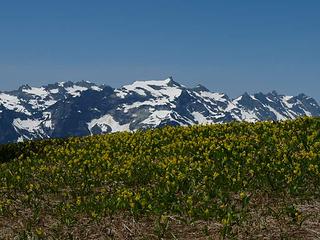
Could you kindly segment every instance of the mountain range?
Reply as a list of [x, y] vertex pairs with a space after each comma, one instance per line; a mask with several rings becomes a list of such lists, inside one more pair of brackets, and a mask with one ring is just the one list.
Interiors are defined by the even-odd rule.
[[74, 136], [82, 136], [121, 131], [134, 131], [138, 129], [154, 128], [169, 125], [183, 125], [221, 123], [236, 121], [246, 121], [251, 122], [272, 120], [276, 121], [296, 118], [300, 116], [320, 116], [320, 107], [316, 100], [303, 94], [296, 96], [288, 96], [279, 94], [275, 91], [265, 94], [260, 92], [252, 95], [246, 93], [234, 99], [229, 98], [226, 94], [209, 91], [206, 87], [199, 85], [193, 88], [188, 88], [176, 82], [171, 78], [163, 80], [137, 81], [116, 89], [105, 85], [98, 85], [87, 81], [75, 82], [62, 82], [40, 87], [31, 87], [25, 84], [15, 91], [0, 91], [0, 143], [16, 142], [33, 139], [56, 138]]

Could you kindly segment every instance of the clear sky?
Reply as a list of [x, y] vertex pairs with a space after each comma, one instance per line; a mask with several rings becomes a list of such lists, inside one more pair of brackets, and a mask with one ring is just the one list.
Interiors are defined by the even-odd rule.
[[84, 79], [117, 87], [137, 80], [162, 79], [172, 75], [177, 82], [187, 86], [203, 84], [213, 91], [224, 92], [234, 97], [246, 91], [250, 93], [261, 91], [266, 92], [276, 89], [279, 93], [292, 94], [303, 92], [320, 100], [320, 0], [270, 0], [266, 1], [250, 0], [126, 0], [111, 1], [107, 0], [57, 0], [51, 1], [18, 0], [14, 1], [2, 1], [0, 8], [0, 89], [8, 90], [16, 88], [23, 83], [38, 86], [49, 83], [68, 80], [77, 81]]

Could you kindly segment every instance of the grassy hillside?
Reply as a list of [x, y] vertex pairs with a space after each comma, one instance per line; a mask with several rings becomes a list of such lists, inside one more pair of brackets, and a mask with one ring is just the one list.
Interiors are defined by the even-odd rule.
[[302, 118], [294, 121], [254, 123], [236, 123], [217, 125], [182, 127], [168, 127], [140, 132], [131, 133], [127, 132], [80, 138], [57, 139], [0, 146], [0, 239], [16, 237], [22, 239], [33, 238], [70, 239], [215, 239], [222, 237], [231, 238], [297, 238], [312, 239], [320, 236], [320, 118]]

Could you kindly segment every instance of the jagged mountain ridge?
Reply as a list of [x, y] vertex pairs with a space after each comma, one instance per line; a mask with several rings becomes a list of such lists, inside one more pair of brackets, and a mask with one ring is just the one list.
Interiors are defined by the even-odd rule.
[[75, 82], [63, 82], [40, 87], [32, 87], [25, 85], [14, 91], [0, 92], [0, 143], [14, 142], [29, 139], [76, 136], [81, 136], [120, 131], [132, 131], [140, 129], [160, 127], [166, 125], [185, 125], [215, 123], [223, 123], [233, 121], [246, 121], [253, 122], [260, 121], [293, 119], [300, 116], [320, 116], [320, 106], [314, 99], [303, 94], [296, 96], [289, 96], [281, 95], [274, 91], [266, 94], [260, 93], [250, 95], [246, 93], [235, 99], [230, 99], [226, 94], [211, 92], [203, 86], [199, 85], [194, 88], [188, 88], [177, 83], [171, 78], [163, 80], [137, 81], [131, 84], [115, 89], [104, 85], [100, 86], [87, 81]]

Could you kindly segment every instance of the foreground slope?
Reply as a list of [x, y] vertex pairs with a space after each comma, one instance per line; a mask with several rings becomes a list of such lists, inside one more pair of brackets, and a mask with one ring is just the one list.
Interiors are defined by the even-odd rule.
[[250, 95], [246, 93], [235, 99], [230, 99], [226, 94], [213, 92], [200, 85], [194, 88], [188, 88], [177, 83], [171, 78], [163, 80], [136, 81], [131, 84], [116, 89], [106, 86], [101, 86], [85, 81], [74, 83], [70, 82], [53, 84], [39, 88], [27, 86], [23, 86], [16, 91], [6, 92], [0, 92], [0, 129], [2, 133], [0, 137], [0, 143], [20, 141], [31, 139], [38, 139], [62, 137], [91, 135], [111, 132], [126, 131], [135, 131], [141, 129], [162, 127], [166, 125], [177, 126], [184, 126], [196, 124], [219, 123], [225, 123], [233, 121], [243, 121], [254, 122], [258, 121], [295, 119], [300, 116], [320, 116], [320, 107], [314, 99], [303, 94], [296, 96], [287, 96], [279, 94], [274, 91], [266, 94], [260, 93]]
[[222, 236], [240, 238], [266, 238], [270, 239], [297, 238], [312, 239], [319, 237], [320, 219], [319, 213], [320, 201], [320, 120], [316, 118], [300, 118], [293, 121], [276, 122], [236, 123], [203, 126], [175, 127], [168, 127], [132, 133], [127, 132], [79, 138], [57, 139], [1, 146], [0, 190], [0, 238], [6, 238], [34, 236], [58, 238], [62, 239], [71, 238], [101, 239], [110, 238], [122, 239], [126, 238], [141, 239], [204, 239]]

